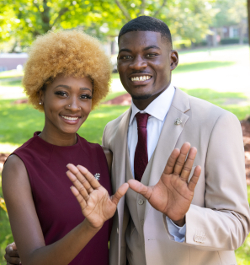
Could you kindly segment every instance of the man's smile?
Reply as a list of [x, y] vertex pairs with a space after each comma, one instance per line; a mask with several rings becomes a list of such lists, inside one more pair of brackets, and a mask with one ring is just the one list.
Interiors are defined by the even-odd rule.
[[152, 78], [151, 76], [141, 75], [143, 76], [138, 76], [132, 77], [129, 79], [133, 82], [138, 81], [144, 81], [148, 80]]

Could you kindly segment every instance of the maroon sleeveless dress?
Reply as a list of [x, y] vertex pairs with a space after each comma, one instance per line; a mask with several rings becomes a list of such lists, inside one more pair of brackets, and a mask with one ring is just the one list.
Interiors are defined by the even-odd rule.
[[[75, 227], [84, 220], [79, 204], [69, 188], [73, 185], [65, 173], [67, 170], [66, 166], [69, 162], [75, 165], [82, 165], [88, 169], [93, 175], [97, 174], [99, 177], [99, 183], [103, 186], [111, 193], [111, 185], [106, 157], [100, 145], [87, 142], [85, 139], [77, 135], [77, 141], [76, 145], [63, 147], [53, 145], [45, 141], [38, 136], [38, 132], [36, 132], [33, 137], [13, 152], [23, 161], [27, 170], [37, 214], [41, 225], [46, 244], [47, 245], [54, 243], [63, 237]], [[80, 265], [84, 264], [89, 265], [108, 265], [109, 260], [108, 251], [108, 243], [110, 231], [111, 220], [107, 220], [101, 229], [75, 258], [69, 265]]]

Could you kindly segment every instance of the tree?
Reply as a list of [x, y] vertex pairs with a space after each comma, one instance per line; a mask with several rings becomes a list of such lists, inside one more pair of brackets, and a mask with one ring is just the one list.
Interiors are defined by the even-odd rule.
[[[250, 41], [250, 0], [247, 0], [247, 7], [248, 21], [248, 37]], [[250, 42], [249, 40], [249, 44], [250, 46]]]
[[48, 30], [61, 29], [81, 28], [88, 33], [96, 36], [102, 40], [113, 40], [118, 33], [122, 25], [130, 20], [140, 15], [149, 15], [161, 19], [169, 25], [174, 36], [179, 36], [194, 42], [203, 38], [207, 32], [209, 23], [213, 14], [212, 10], [208, 2], [216, 0], [187, 0], [183, 1], [175, 0], [90, 0], [63, 0], [59, 1], [53, 0], [21, 0], [17, 1], [7, 0], [0, 1], [0, 9], [2, 13], [0, 17], [0, 42], [12, 40], [13, 44], [12, 48], [19, 43], [22, 47], [29, 46], [36, 36], [46, 33]]
[[245, 0], [229, 0], [225, 1], [221, 0], [217, 0], [214, 7], [218, 9], [218, 11], [213, 22], [213, 26], [216, 27], [230, 26], [234, 25], [238, 26], [239, 30], [239, 44], [243, 44], [244, 33], [246, 32], [246, 28], [247, 10], [246, 6], [247, 4]]

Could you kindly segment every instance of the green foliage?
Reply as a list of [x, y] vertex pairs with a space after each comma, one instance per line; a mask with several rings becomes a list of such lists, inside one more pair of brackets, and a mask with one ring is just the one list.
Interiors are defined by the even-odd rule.
[[[240, 40], [239, 38], [224, 38], [220, 40], [220, 44], [224, 44], [222, 45], [229, 44], [238, 44]], [[248, 39], [244, 38], [243, 42], [246, 43], [248, 43]]]
[[236, 0], [238, 1], [232, 0], [217, 0], [216, 2], [215, 0], [213, 6], [216, 11], [217, 9], [217, 13], [214, 18], [213, 22], [213, 26], [218, 27], [234, 25], [239, 23], [243, 20], [247, 18], [247, 8], [246, 10], [247, 1], [243, 0]]
[[78, 0], [70, 1], [64, 0], [60, 1], [42, 0], [21, 0], [17, 1], [3, 0], [0, 3], [1, 16], [0, 14], [0, 42], [11, 41], [12, 48], [10, 50], [14, 51], [17, 46], [21, 46], [21, 49], [25, 49], [33, 41], [36, 36], [43, 34], [50, 30], [63, 29], [79, 28], [90, 34], [95, 36], [102, 40], [114, 40], [123, 24], [140, 15], [147, 15], [159, 18], [169, 25], [174, 36], [183, 38], [194, 43], [201, 40], [208, 31], [209, 24], [215, 12], [209, 3], [214, 1], [186, 0], [187, 1], [160, 0], [102, 0], [84, 1]]

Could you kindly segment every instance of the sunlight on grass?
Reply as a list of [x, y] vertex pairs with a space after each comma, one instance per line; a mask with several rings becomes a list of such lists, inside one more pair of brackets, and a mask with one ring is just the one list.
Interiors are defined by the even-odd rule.
[[174, 70], [176, 74], [177, 73], [185, 72], [200, 71], [210, 69], [218, 68], [223, 67], [229, 67], [235, 64], [235, 62], [231, 62], [225, 61], [226, 62], [216, 61], [207, 61], [209, 62], [205, 62], [187, 63], [179, 64], [177, 68]]
[[0, 72], [0, 79], [7, 78], [22, 76], [23, 76], [24, 72], [23, 74], [23, 71], [15, 70], [9, 70], [11, 71], [6, 71]]

